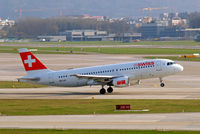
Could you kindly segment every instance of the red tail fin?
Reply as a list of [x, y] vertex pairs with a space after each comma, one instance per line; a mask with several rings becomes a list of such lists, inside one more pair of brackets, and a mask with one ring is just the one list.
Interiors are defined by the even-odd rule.
[[20, 48], [22, 49], [18, 49], [20, 55], [25, 69], [26, 71], [30, 71], [41, 70], [46, 69], [48, 68], [36, 58], [27, 48]]

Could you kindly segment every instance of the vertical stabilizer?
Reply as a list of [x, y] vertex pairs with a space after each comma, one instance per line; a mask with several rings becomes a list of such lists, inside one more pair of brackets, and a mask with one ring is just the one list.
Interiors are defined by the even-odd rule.
[[46, 66], [35, 57], [27, 48], [20, 48], [22, 49], [18, 49], [20, 55], [25, 69], [27, 72], [28, 73], [40, 73], [49, 71]]

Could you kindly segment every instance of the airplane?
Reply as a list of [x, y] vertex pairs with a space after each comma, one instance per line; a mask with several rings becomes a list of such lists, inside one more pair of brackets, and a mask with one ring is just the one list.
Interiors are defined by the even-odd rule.
[[180, 72], [185, 68], [179, 64], [178, 64], [171, 60], [165, 59], [156, 59], [124, 63], [107, 65], [88, 67], [80, 68], [55, 71], [50, 70], [40, 61], [26, 48], [18, 49], [20, 55], [26, 72], [27, 72], [27, 76], [18, 79], [18, 81], [44, 85], [63, 87], [79, 87], [84, 86], [101, 85], [100, 94], [105, 94], [107, 90], [103, 87], [108, 85], [107, 92], [110, 93], [114, 92], [112, 87], [126, 87], [130, 85], [130, 81], [136, 80], [139, 85], [141, 79], [159, 78], [161, 87], [164, 87], [165, 85], [163, 81], [163, 78], [170, 75], [173, 75]]

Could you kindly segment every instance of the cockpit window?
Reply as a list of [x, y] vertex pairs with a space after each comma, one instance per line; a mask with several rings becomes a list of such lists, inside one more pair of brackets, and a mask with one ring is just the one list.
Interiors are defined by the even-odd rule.
[[169, 62], [168, 61], [167, 66], [172, 65], [177, 63], [174, 62]]

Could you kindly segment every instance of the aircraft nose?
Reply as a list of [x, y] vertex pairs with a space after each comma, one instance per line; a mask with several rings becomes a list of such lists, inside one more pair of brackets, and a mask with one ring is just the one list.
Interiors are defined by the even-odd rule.
[[178, 64], [177, 67], [178, 72], [182, 72], [184, 69], [184, 67]]

